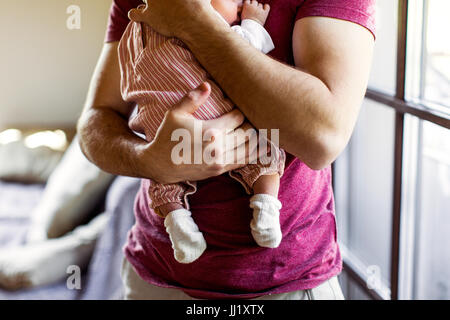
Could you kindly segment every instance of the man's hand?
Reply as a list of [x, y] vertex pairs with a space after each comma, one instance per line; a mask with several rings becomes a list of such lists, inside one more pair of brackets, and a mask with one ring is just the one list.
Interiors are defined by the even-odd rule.
[[204, 18], [213, 13], [213, 9], [209, 0], [153, 0], [146, 2], [146, 5], [142, 5], [135, 9], [130, 10], [129, 15], [130, 20], [137, 22], [144, 22], [150, 26], [160, 34], [170, 37], [176, 37], [181, 38], [181, 34], [185, 32], [189, 32], [190, 26], [201, 23]]
[[[219, 175], [225, 172], [241, 167], [246, 163], [256, 160], [258, 156], [257, 146], [249, 146], [249, 138], [244, 132], [252, 127], [249, 123], [245, 123], [243, 114], [237, 109], [214, 120], [204, 121], [196, 119], [193, 114], [207, 99], [210, 93], [210, 87], [208, 83], [203, 83], [196, 89], [186, 95], [180, 102], [167, 112], [154, 140], [141, 148], [138, 152], [137, 167], [143, 177], [149, 177], [161, 183], [174, 183], [187, 180], [196, 181]], [[190, 139], [189, 149], [192, 156], [189, 163], [176, 164], [172, 156], [172, 152], [179, 141], [172, 141], [172, 136], [175, 131], [181, 129]], [[202, 157], [204, 150], [214, 150], [214, 157], [225, 159], [227, 154], [232, 154], [238, 156], [227, 163], [225, 162], [208, 163], [202, 158], [200, 164], [195, 164], [193, 156], [196, 150], [200, 150]], [[199, 140], [195, 131], [197, 127], [203, 129]], [[204, 141], [203, 137], [213, 138], [208, 141]], [[234, 144], [235, 140], [241, 143]]]
[[267, 19], [270, 9], [270, 8], [269, 4], [265, 4], [259, 3], [255, 0], [246, 0], [243, 4], [243, 6], [241, 16], [241, 20], [247, 19], [251, 19], [257, 22], [262, 25], [264, 25]]

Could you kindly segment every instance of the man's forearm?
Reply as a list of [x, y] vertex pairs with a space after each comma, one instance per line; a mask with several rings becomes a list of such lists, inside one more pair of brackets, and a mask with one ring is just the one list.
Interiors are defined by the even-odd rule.
[[113, 110], [108, 108], [88, 108], [82, 115], [78, 123], [78, 133], [80, 136], [80, 145], [82, 150], [86, 157], [100, 168], [105, 171], [113, 174], [126, 176], [139, 177], [139, 171], [136, 162], [139, 146], [145, 147], [146, 141], [133, 134], [128, 127], [126, 120]]
[[105, 171], [116, 175], [133, 176], [139, 176], [136, 163], [136, 156], [140, 149], [146, 142], [132, 133], [128, 126], [127, 119], [134, 106], [123, 101], [120, 91], [120, 72], [118, 56], [118, 42], [112, 42], [104, 45], [90, 83], [84, 109], [78, 122], [78, 134], [80, 138], [80, 146], [83, 152], [89, 160]]
[[[204, 25], [194, 30], [188, 30], [183, 39], [201, 63], [252, 123], [258, 128], [280, 129], [280, 145], [312, 167], [321, 169], [336, 154], [338, 149], [343, 144], [341, 136], [336, 134], [339, 117], [336, 106], [337, 100], [324, 82], [310, 74], [281, 63], [255, 50], [241, 39], [225, 26], [210, 20], [206, 29]], [[336, 150], [330, 150], [329, 146], [336, 146]]]

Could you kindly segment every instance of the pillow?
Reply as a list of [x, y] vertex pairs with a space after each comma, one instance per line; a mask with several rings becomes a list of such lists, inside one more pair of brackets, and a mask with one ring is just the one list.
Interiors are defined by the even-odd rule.
[[113, 180], [114, 176], [103, 171], [86, 159], [79, 146], [77, 137], [75, 137], [58, 165], [49, 178], [41, 200], [35, 209], [32, 214], [32, 222], [26, 241], [31, 242], [59, 237], [69, 232], [84, 221], [98, 203], [101, 197], [106, 191]]
[[54, 169], [55, 169], [63, 154], [63, 151], [53, 149], [46, 146], [41, 146], [34, 148], [30, 148], [26, 145], [24, 140], [19, 140], [0, 145], [0, 179], [31, 183], [45, 183]]

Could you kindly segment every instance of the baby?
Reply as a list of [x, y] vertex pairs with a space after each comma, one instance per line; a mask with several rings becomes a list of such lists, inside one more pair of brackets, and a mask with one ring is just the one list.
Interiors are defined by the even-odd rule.
[[[118, 50], [121, 72], [121, 93], [125, 101], [134, 102], [138, 105], [138, 113], [129, 123], [131, 130], [143, 133], [148, 141], [153, 140], [166, 112], [187, 93], [207, 80], [211, 86], [211, 93], [209, 99], [193, 114], [196, 118], [204, 120], [214, 119], [232, 110], [234, 106], [213, 81], [184, 43], [178, 39], [166, 37], [156, 32], [147, 25], [131, 21], [119, 44]], [[241, 183], [248, 194], [253, 194], [250, 200], [250, 206], [253, 210], [253, 218], [250, 225], [253, 237], [260, 246], [271, 248], [278, 247], [282, 237], [279, 220], [281, 204], [278, 198], [279, 182], [284, 170], [285, 152], [271, 144], [271, 163], [266, 165], [258, 164], [251, 164], [229, 172], [230, 176]], [[196, 191], [196, 181], [188, 181], [172, 184], [160, 184], [152, 180], [148, 191], [152, 209], [164, 219], [164, 223], [172, 244], [175, 259], [181, 263], [191, 263], [201, 256], [206, 248], [206, 241], [192, 218], [187, 197]], [[248, 0], [244, 3], [240, 0], [212, 0], [211, 4], [223, 21], [256, 48], [266, 54], [273, 49], [274, 45], [270, 36], [263, 26], [270, 10], [269, 5], [263, 5], [254, 0]], [[241, 20], [239, 25], [235, 24]]]

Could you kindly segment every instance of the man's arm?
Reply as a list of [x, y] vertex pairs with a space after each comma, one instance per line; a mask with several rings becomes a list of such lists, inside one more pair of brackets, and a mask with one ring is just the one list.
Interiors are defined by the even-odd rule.
[[304, 18], [296, 22], [293, 34], [293, 46], [296, 68], [285, 65], [257, 51], [232, 31], [218, 21], [213, 9], [206, 0], [198, 0], [187, 3], [180, 0], [155, 0], [150, 2], [146, 8], [131, 10], [130, 16], [133, 20], [149, 23], [154, 29], [166, 35], [178, 37], [188, 45], [200, 62], [247, 117], [256, 128], [280, 129], [280, 145], [287, 151], [295, 155], [313, 169], [320, 169], [330, 164], [344, 148], [351, 134], [366, 87], [371, 62], [374, 40], [370, 32], [357, 24], [335, 19], [319, 17]]
[[127, 120], [134, 106], [123, 101], [120, 92], [120, 71], [118, 61], [117, 42], [105, 43], [92, 78], [84, 109], [78, 123], [78, 133], [80, 137], [80, 147], [88, 159], [104, 170], [113, 174], [129, 176], [140, 176], [136, 164], [138, 146], [145, 146], [145, 141], [136, 136], [128, 127]]
[[188, 33], [184, 39], [199, 60], [256, 128], [278, 128], [280, 132], [280, 146], [295, 155], [313, 169], [320, 169], [330, 164], [345, 147], [353, 129], [365, 91], [371, 62], [374, 39], [370, 32], [359, 25], [335, 19], [315, 17], [298, 20], [293, 31], [293, 46], [296, 68], [285, 65], [255, 50], [231, 32], [212, 26], [203, 35], [201, 31]]

